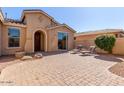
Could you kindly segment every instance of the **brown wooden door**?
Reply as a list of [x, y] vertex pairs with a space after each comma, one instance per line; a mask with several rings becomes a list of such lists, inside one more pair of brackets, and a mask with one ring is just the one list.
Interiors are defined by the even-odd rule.
[[34, 47], [35, 51], [40, 51], [41, 49], [41, 43], [40, 45], [41, 41], [41, 37], [40, 32], [36, 32], [35, 34], [34, 41]]

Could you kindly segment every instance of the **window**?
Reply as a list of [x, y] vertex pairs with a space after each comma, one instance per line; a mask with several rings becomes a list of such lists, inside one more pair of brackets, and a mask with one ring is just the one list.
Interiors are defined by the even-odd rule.
[[63, 32], [59, 32], [58, 35], [58, 49], [67, 49], [67, 46], [68, 34]]
[[16, 28], [9, 28], [8, 31], [8, 36], [9, 38], [8, 43], [8, 47], [19, 47], [20, 37], [20, 30]]

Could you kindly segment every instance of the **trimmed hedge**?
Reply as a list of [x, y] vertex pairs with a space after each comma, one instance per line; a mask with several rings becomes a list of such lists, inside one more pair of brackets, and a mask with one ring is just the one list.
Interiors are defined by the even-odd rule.
[[96, 36], [95, 43], [98, 48], [99, 46], [99, 48], [104, 50], [105, 51], [109, 51], [107, 52], [112, 53], [112, 50], [115, 44], [116, 39], [114, 35], [102, 35], [97, 37]]

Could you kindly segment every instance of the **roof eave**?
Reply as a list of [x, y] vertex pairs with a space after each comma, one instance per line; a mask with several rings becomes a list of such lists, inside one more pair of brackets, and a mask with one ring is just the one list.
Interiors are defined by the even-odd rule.
[[72, 28], [66, 24], [61, 24], [66, 27], [75, 33], [77, 32]]
[[53, 29], [64, 26], [65, 27], [66, 27], [74, 33], [76, 33], [76, 31], [67, 25], [65, 24], [61, 24], [61, 25], [53, 27], [47, 28], [48, 30]]
[[5, 25], [12, 26], [21, 27], [26, 28], [27, 26], [23, 24], [20, 24], [8, 22], [4, 22], [3, 24]]
[[[75, 37], [80, 36], [93, 35], [103, 34], [112, 33], [116, 33], [114, 32], [105, 32], [101, 33], [94, 33], [82, 34], [78, 34], [76, 33]], [[119, 33], [118, 30], [117, 33]], [[121, 30], [120, 33], [122, 32]]]
[[32, 10], [33, 11], [29, 10], [23, 10], [21, 18], [21, 21], [23, 19], [26, 13], [41, 13], [50, 18], [50, 19], [54, 19], [54, 18], [48, 15], [48, 14], [41, 10], [38, 11]]

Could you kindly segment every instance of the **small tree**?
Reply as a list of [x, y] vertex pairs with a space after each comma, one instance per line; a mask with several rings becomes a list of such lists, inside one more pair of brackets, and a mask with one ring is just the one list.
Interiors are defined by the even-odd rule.
[[98, 48], [99, 46], [99, 48], [109, 52], [110, 53], [112, 53], [112, 50], [115, 43], [116, 39], [114, 35], [102, 35], [97, 37], [96, 36], [95, 43]]

